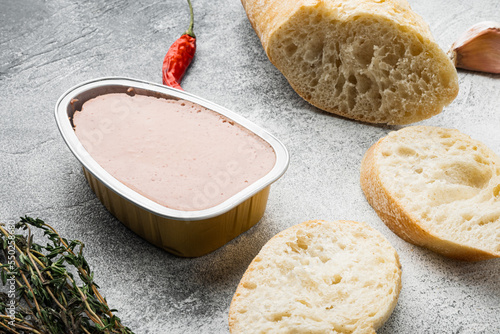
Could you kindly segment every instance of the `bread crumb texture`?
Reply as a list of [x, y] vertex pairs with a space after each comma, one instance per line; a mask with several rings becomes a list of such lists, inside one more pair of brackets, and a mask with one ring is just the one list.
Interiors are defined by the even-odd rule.
[[401, 269], [396, 251], [380, 233], [365, 224], [349, 221], [309, 221], [290, 228], [276, 235], [265, 245], [249, 266], [242, 279], [233, 298], [229, 313], [229, 322], [231, 333], [336, 333], [340, 334], [355, 333], [372, 333], [384, 323], [395, 307], [401, 287]]
[[[389, 225], [396, 233], [404, 235], [408, 241], [428, 247], [445, 255], [466, 259], [475, 260], [500, 256], [500, 158], [491, 150], [483, 144], [456, 130], [425, 126], [414, 126], [391, 133], [376, 144], [371, 152], [373, 158], [370, 164], [363, 163], [363, 169], [370, 169], [374, 171], [364, 190], [371, 199], [376, 210], [389, 220]], [[396, 212], [401, 211], [401, 216], [394, 215], [390, 218], [389, 211]], [[381, 206], [383, 196], [386, 196], [386, 207]], [[414, 234], [414, 229], [421, 229], [419, 237]]]
[[451, 103], [458, 93], [458, 80], [456, 71], [451, 62], [434, 40], [426, 23], [413, 11], [405, 0], [345, 0], [341, 1], [323, 0], [242, 0], [248, 15], [272, 63], [281, 71], [298, 94], [317, 107], [346, 117], [373, 123], [408, 124], [428, 118], [441, 112], [443, 107]]

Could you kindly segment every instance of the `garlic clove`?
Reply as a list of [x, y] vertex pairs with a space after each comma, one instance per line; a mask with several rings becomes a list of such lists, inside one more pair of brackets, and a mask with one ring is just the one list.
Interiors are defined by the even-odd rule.
[[473, 26], [462, 35], [452, 46], [449, 52], [450, 57], [456, 67], [469, 70], [500, 74], [500, 23], [489, 21], [484, 21]]

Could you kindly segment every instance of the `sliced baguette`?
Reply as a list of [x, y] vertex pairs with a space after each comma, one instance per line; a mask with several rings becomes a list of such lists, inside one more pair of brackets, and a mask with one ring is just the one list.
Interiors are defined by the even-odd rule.
[[474, 261], [500, 257], [500, 158], [485, 145], [456, 130], [425, 126], [413, 126], [392, 133], [381, 139], [366, 152], [361, 165], [361, 186], [368, 201], [388, 227], [399, 236], [410, 243], [425, 247], [448, 257], [465, 260]]
[[440, 113], [444, 107], [453, 101], [458, 92], [458, 82], [456, 70], [451, 62], [434, 40], [427, 24], [410, 7], [406, 0], [241, 0], [248, 17], [262, 44], [271, 62], [281, 71], [295, 91], [307, 101], [319, 108], [346, 117], [372, 123], [405, 124], [419, 121]]
[[395, 250], [381, 234], [365, 224], [351, 221], [308, 221], [285, 230], [273, 237], [261, 250], [249, 266], [237, 288], [229, 309], [229, 324], [231, 333], [297, 333], [371, 334], [385, 322], [395, 307], [401, 287], [401, 272], [398, 256]]

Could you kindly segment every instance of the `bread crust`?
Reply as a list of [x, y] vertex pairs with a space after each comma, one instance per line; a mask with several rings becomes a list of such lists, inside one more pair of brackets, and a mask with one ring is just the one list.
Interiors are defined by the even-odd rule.
[[[367, 0], [343, 0], [337, 1], [327, 0], [241, 0], [252, 26], [256, 32], [269, 59], [285, 76], [291, 86], [300, 96], [311, 104], [325, 111], [356, 120], [371, 123], [408, 124], [426, 119], [440, 113], [444, 106], [452, 102], [458, 93], [458, 81], [456, 71], [451, 62], [434, 40], [428, 26], [418, 14], [414, 13], [406, 0], [388, 0], [379, 2]], [[287, 66], [280, 64], [277, 57], [273, 55], [278, 44], [279, 35], [294, 18], [299, 16], [308, 11], [316, 11], [329, 20], [343, 24], [350, 23], [361, 18], [370, 18], [385, 24], [390, 25], [403, 34], [410, 34], [426, 45], [426, 53], [430, 54], [439, 68], [439, 72], [446, 73], [447, 80], [451, 81], [450, 88], [445, 89], [440, 95], [439, 100], [432, 104], [421, 101], [419, 107], [412, 107], [408, 110], [402, 110], [397, 113], [388, 113], [383, 118], [372, 116], [377, 110], [366, 107], [364, 114], [357, 113], [334, 106], [341, 101], [339, 100], [333, 104], [329, 99], [325, 100], [325, 93], [320, 93], [321, 97], [312, 95], [309, 86], [305, 85], [302, 80], [287, 75]]]
[[[299, 11], [308, 8], [312, 8], [322, 6], [328, 7], [332, 12], [332, 16], [340, 21], [346, 21], [350, 20], [354, 17], [365, 15], [382, 18], [396, 23], [403, 29], [408, 29], [413, 31], [418, 34], [427, 41], [435, 43], [428, 25], [423, 19], [412, 10], [409, 4], [406, 0], [387, 0], [382, 2], [378, 2], [366, 0], [343, 0], [339, 1], [323, 0], [241, 0], [242, 4], [253, 27], [260, 39], [266, 53], [269, 57], [269, 42], [276, 31], [282, 27], [284, 23]], [[272, 63], [274, 59], [270, 59]]]
[[[366, 224], [352, 221], [339, 221], [329, 222], [318, 220], [311, 220], [291, 227], [279, 233], [273, 237], [266, 243], [258, 254], [249, 265], [240, 282], [232, 299], [228, 317], [230, 333], [244, 333], [253, 332], [249, 329], [241, 328], [238, 323], [238, 315], [237, 304], [244, 302], [243, 290], [246, 289], [245, 285], [252, 281], [252, 277], [258, 265], [264, 257], [269, 256], [275, 246], [284, 241], [280, 239], [285, 239], [289, 236], [294, 234], [299, 230], [304, 230], [311, 229], [318, 225], [330, 224], [334, 225], [344, 224], [360, 230], [368, 229], [377, 233], [381, 240], [390, 246], [389, 242], [378, 232]], [[349, 331], [344, 333], [367, 334], [376, 334], [375, 330], [382, 326], [391, 314], [397, 303], [398, 296], [402, 287], [401, 280], [401, 266], [397, 252], [393, 248], [394, 252], [395, 265], [397, 269], [394, 279], [391, 283], [394, 287], [394, 297], [388, 304], [384, 305], [386, 309], [376, 310], [372, 310], [381, 315], [373, 322], [370, 321], [360, 322], [353, 332]], [[332, 330], [331, 334], [342, 334], [345, 332], [339, 332]], [[292, 333], [294, 328], [288, 328]]]
[[[384, 185], [381, 179], [376, 156], [380, 153], [380, 147], [387, 138], [387, 136], [377, 141], [365, 154], [361, 163], [360, 184], [367, 200], [385, 224], [397, 235], [404, 240], [415, 245], [424, 247], [450, 258], [467, 261], [477, 261], [500, 257], [499, 254], [495, 254], [490, 252], [442, 238], [436, 235], [436, 233], [423, 226], [419, 219], [413, 215], [401, 203]], [[427, 127], [424, 126], [414, 126], [413, 129], [423, 129]]]

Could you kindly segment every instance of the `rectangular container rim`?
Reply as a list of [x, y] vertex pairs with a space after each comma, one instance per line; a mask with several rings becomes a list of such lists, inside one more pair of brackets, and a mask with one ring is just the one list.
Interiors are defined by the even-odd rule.
[[[193, 94], [166, 86], [142, 80], [124, 77], [102, 77], [80, 83], [69, 89], [59, 97], [55, 107], [55, 117], [58, 128], [66, 144], [72, 153], [87, 170], [110, 189], [134, 204], [154, 214], [168, 219], [186, 221], [204, 220], [215, 217], [227, 212], [273, 183], [282, 176], [288, 167], [289, 161], [289, 154], [284, 144], [267, 131], [247, 119], [232, 111]], [[276, 162], [272, 170], [263, 177], [223, 202], [213, 207], [204, 210], [192, 211], [175, 210], [161, 205], [141, 195], [123, 184], [108, 173], [91, 157], [77, 138], [67, 114], [67, 108], [74, 98], [83, 92], [101, 87], [114, 85], [123, 86], [147, 90], [163, 94], [193, 102], [229, 118], [250, 131], [271, 145], [276, 155]]]

